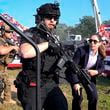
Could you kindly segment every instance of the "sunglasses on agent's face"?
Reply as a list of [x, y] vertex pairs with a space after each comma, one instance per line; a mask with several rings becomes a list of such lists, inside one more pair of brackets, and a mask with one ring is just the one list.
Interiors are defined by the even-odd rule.
[[47, 18], [49, 20], [54, 19], [56, 22], [58, 19], [58, 17], [53, 15], [46, 15], [45, 18]]
[[89, 41], [90, 45], [93, 41], [94, 44], [96, 44], [100, 41], [91, 39]]
[[5, 30], [5, 33], [12, 33], [14, 31], [10, 30]]

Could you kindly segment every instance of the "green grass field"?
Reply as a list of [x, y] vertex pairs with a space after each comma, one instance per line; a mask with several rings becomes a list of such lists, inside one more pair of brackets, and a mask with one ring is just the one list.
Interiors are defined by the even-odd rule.
[[[97, 110], [110, 110], [110, 79], [108, 78], [101, 77], [97, 78], [97, 83], [98, 97], [99, 98], [98, 103]], [[69, 84], [65, 84], [61, 85], [61, 87], [64, 92], [64, 95], [65, 93], [68, 100], [69, 110], [71, 110], [71, 101], [72, 99], [71, 94], [71, 90]], [[82, 105], [82, 110], [87, 110], [87, 99], [84, 89], [83, 90], [83, 101], [81, 107]]]
[[[109, 87], [110, 83], [110, 79], [108, 78], [100, 77], [98, 78], [97, 79], [97, 88], [99, 97], [97, 110], [110, 110], [110, 85]], [[67, 98], [68, 102], [69, 110], [71, 110], [71, 99], [72, 101], [71, 91], [70, 87], [68, 83], [64, 84], [61, 84], [60, 86], [62, 90]], [[22, 110], [22, 106], [21, 108], [20, 103], [16, 103], [18, 104], [4, 104], [2, 105], [1, 103], [0, 107], [0, 110]], [[87, 110], [87, 100], [86, 95], [84, 89], [83, 90], [83, 99], [82, 106], [82, 110]], [[18, 70], [9, 70], [8, 72], [11, 78], [15, 78], [17, 74], [20, 70], [21, 69], [16, 69]], [[18, 102], [16, 96], [15, 98], [16, 94], [13, 95], [15, 95], [14, 97], [17, 102]]]

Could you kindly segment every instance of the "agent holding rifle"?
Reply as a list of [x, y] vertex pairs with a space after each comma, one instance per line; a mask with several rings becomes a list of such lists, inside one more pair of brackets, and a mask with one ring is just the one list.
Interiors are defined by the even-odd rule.
[[[68, 108], [67, 101], [63, 94], [58, 85], [59, 82], [58, 81], [59, 79], [57, 74], [56, 73], [56, 68], [59, 57], [60, 49], [59, 49], [50, 41], [50, 37], [54, 36], [54, 31], [58, 22], [60, 15], [60, 10], [58, 4], [47, 3], [43, 5], [42, 5], [37, 9], [37, 13], [35, 16], [35, 20], [36, 26], [31, 28], [30, 29], [25, 31], [25, 34], [29, 37], [35, 42], [39, 49], [41, 54], [41, 86], [40, 91], [41, 89], [42, 108], [45, 110], [67, 110]], [[37, 86], [36, 81], [36, 52], [33, 46], [24, 39], [21, 36], [21, 43], [20, 47], [21, 55], [21, 61], [23, 65], [22, 71], [19, 74], [15, 82], [15, 84], [17, 88], [18, 99], [20, 100], [23, 108], [23, 110], [36, 110], [36, 86]]]
[[[83, 85], [84, 88], [87, 94], [88, 104], [88, 110], [96, 110], [97, 108], [97, 102], [98, 98], [96, 86], [96, 77], [103, 72], [104, 68], [104, 64], [105, 52], [103, 54], [99, 47], [102, 45], [101, 42], [101, 36], [97, 35], [99, 34], [94, 34], [93, 36], [92, 34], [89, 40], [89, 45], [88, 45], [78, 48], [74, 55], [73, 59], [75, 63], [79, 65], [81, 69], [85, 69], [87, 72], [87, 73], [91, 78], [91, 85], [90, 83], [92, 90], [85, 85]], [[68, 68], [66, 72], [67, 74], [67, 78], [68, 80], [71, 84], [73, 98], [72, 105], [72, 110], [81, 110], [81, 103], [83, 99], [82, 94], [82, 87], [80, 85], [81, 80], [79, 78], [77, 75], [78, 74], [71, 74], [71, 72], [72, 70]], [[70, 75], [68, 74], [69, 72], [70, 74]]]
[[[7, 42], [7, 38], [8, 40], [12, 39], [13, 34], [11, 33], [13, 32], [8, 25], [3, 22], [2, 26], [1, 24], [0, 33], [0, 96], [1, 100], [0, 98], [1, 103], [13, 103], [13, 101], [11, 99], [11, 83], [9, 79], [9, 76], [7, 72], [7, 65], [13, 61], [15, 55], [15, 51], [17, 54], [19, 50], [19, 47], [15, 45], [11, 45]], [[3, 101], [1, 97], [1, 96], [3, 93]]]

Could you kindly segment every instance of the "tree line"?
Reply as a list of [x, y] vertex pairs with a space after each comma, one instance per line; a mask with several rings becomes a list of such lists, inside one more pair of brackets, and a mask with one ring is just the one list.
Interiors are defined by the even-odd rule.
[[[68, 26], [65, 24], [60, 24], [57, 26], [56, 33], [60, 38], [60, 40], [65, 40], [69, 33], [70, 34], [78, 34], [82, 35], [83, 40], [84, 39], [88, 37], [92, 34], [96, 33], [96, 30], [95, 21], [94, 17], [90, 16], [83, 16], [83, 17], [79, 19], [79, 24], [75, 24], [75, 26]], [[110, 20], [105, 20], [107, 21], [103, 21], [103, 24], [110, 24]]]

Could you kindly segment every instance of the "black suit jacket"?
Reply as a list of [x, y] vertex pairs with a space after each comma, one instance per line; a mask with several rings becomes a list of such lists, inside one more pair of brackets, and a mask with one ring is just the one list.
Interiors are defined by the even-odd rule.
[[[86, 66], [88, 62], [89, 56], [89, 45], [88, 45], [78, 48], [74, 55], [73, 59], [75, 63], [79, 65], [81, 69], [85, 69]], [[90, 69], [97, 70], [98, 70], [98, 74], [101, 74], [104, 70], [104, 59], [101, 55], [101, 54], [98, 53], [96, 64]], [[72, 68], [68, 68], [66, 71], [67, 80], [72, 84], [79, 83], [80, 81], [77, 75], [76, 73], [75, 75], [73, 70], [70, 69]], [[95, 83], [96, 83], [96, 76], [92, 76], [94, 77], [91, 77], [91, 81]]]

